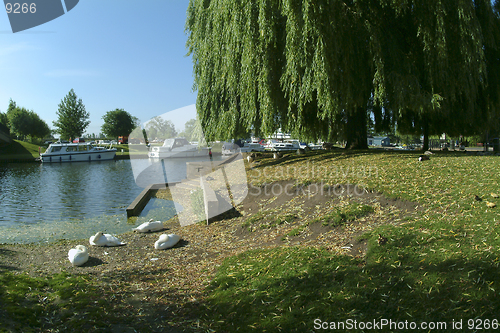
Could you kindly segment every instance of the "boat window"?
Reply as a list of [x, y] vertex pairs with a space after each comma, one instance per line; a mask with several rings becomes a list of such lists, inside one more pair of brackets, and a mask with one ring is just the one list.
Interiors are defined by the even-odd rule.
[[78, 148], [79, 151], [87, 151], [87, 145], [79, 145]]
[[175, 142], [174, 147], [180, 147], [185, 145], [189, 145], [189, 142], [185, 139], [176, 139]]
[[166, 139], [164, 142], [163, 146], [166, 147], [171, 147], [169, 148], [173, 147], [175, 139]]
[[50, 153], [51, 152], [58, 152], [60, 151], [62, 147], [60, 146], [55, 146], [51, 147]]
[[77, 147], [75, 146], [68, 146], [66, 149], [67, 152], [72, 152], [77, 151]]

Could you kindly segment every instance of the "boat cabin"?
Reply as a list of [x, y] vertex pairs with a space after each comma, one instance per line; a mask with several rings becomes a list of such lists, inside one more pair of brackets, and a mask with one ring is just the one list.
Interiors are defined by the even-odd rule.
[[172, 149], [188, 145], [192, 145], [188, 142], [188, 140], [184, 138], [174, 138], [170, 139], [166, 139], [164, 142], [163, 147], [168, 147], [166, 148]]
[[90, 151], [93, 147], [90, 143], [80, 144], [75, 143], [75, 144], [68, 143], [66, 144], [53, 144], [49, 145], [49, 146], [45, 153], [62, 153], [69, 152], [67, 153], [78, 152], [83, 152]]

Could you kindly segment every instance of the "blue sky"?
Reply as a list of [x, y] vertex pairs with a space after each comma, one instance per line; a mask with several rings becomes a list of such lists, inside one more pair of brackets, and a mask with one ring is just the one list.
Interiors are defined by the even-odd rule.
[[[103, 123], [102, 116], [107, 112], [121, 107], [143, 122], [169, 111], [192, 105], [196, 102], [196, 93], [192, 91], [193, 78], [191, 57], [186, 57], [187, 50], [185, 46], [187, 36], [184, 31], [188, 1], [149, 0], [145, 1], [119, 0], [80, 0], [76, 7], [62, 16], [44, 24], [22, 32], [12, 33], [7, 13], [0, 9], [0, 112], [6, 112], [10, 97], [20, 106], [34, 111], [53, 129], [52, 121], [56, 120], [58, 105], [72, 87], [90, 114], [91, 123], [85, 132], [98, 134]], [[184, 122], [194, 115], [194, 111], [183, 119], [173, 120], [178, 131], [182, 131]]]

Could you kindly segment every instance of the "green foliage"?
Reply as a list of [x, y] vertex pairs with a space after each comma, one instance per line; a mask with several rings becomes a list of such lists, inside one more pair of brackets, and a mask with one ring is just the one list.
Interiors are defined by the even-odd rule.
[[81, 99], [78, 99], [73, 89], [71, 89], [58, 106], [57, 117], [58, 115], [58, 120], [53, 122], [53, 125], [58, 128], [55, 132], [61, 135], [61, 138], [68, 139], [73, 139], [81, 136], [90, 123], [89, 118], [89, 113], [86, 111]]
[[129, 113], [122, 109], [116, 109], [112, 111], [108, 111], [102, 118], [104, 120], [104, 124], [101, 127], [101, 131], [106, 137], [110, 137], [127, 136], [136, 128], [138, 120], [137, 118], [130, 115]]
[[156, 139], [162, 139], [173, 138], [177, 136], [177, 132], [173, 123], [169, 120], [164, 120], [161, 116], [157, 116], [149, 121], [148, 122], [145, 127], [146, 132], [148, 138], [153, 140]]
[[189, 141], [197, 141], [195, 138], [194, 132], [196, 125], [196, 119], [190, 119], [185, 123], [185, 127], [183, 131], [180, 133], [179, 134], [180, 137], [184, 137], [185, 138]]
[[14, 109], [9, 110], [8, 115], [7, 113], [9, 126], [12, 134], [13, 135], [19, 136], [23, 138], [28, 135], [31, 127], [31, 119], [30, 114], [28, 110], [24, 108], [15, 107]]
[[[241, 3], [228, 0], [212, 1], [190, 0], [186, 23], [188, 53], [193, 56], [194, 88], [198, 91], [197, 110], [208, 140], [239, 137], [250, 131], [270, 135], [279, 127], [299, 138], [347, 138], [355, 145], [362, 146], [366, 128], [364, 113], [371, 103], [379, 108], [372, 108], [377, 126], [387, 129], [395, 121], [401, 133], [424, 133], [426, 138], [432, 134], [457, 131], [479, 131], [480, 127], [467, 125], [494, 112], [489, 101], [496, 101], [499, 64], [496, 45], [500, 45], [498, 25], [499, 17], [488, 0], [468, 1], [335, 1], [289, 0], [278, 2], [261, 0]], [[494, 84], [488, 91], [484, 90], [490, 78]], [[481, 107], [484, 101], [489, 107]]]
[[8, 124], [11, 134], [24, 138], [28, 137], [35, 138], [42, 138], [49, 135], [51, 131], [47, 124], [34, 111], [21, 107], [17, 107], [15, 103], [11, 99], [8, 110], [4, 117], [0, 118], [6, 118], [6, 123]]
[[0, 124], [4, 125], [7, 129], [9, 124], [8, 121], [8, 117], [6, 113], [4, 113], [0, 112]]

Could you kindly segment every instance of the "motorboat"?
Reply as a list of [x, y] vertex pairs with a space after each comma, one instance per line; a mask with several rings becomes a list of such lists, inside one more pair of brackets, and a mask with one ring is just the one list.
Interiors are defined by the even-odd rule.
[[307, 144], [303, 143], [302, 144], [299, 140], [295, 140], [275, 141], [274, 140], [270, 142], [269, 141], [268, 148], [270, 151], [289, 151], [296, 150], [298, 149], [307, 147]]
[[184, 158], [206, 156], [210, 154], [210, 147], [200, 147], [195, 144], [191, 144], [187, 139], [183, 138], [172, 138], [165, 140], [162, 146], [153, 146], [148, 154], [149, 158]]
[[50, 144], [45, 152], [40, 154], [40, 160], [45, 163], [58, 162], [67, 162], [92, 161], [113, 160], [116, 154], [117, 148], [107, 148], [93, 145], [89, 142], [83, 143], [67, 143], [57, 142]]
[[244, 141], [243, 146], [239, 146], [239, 145], [235, 143], [225, 142], [222, 147], [221, 151], [222, 155], [231, 155], [237, 153], [261, 152], [265, 151], [265, 146], [261, 144], [261, 143], [257, 141], [252, 141], [254, 142], [245, 142]]

